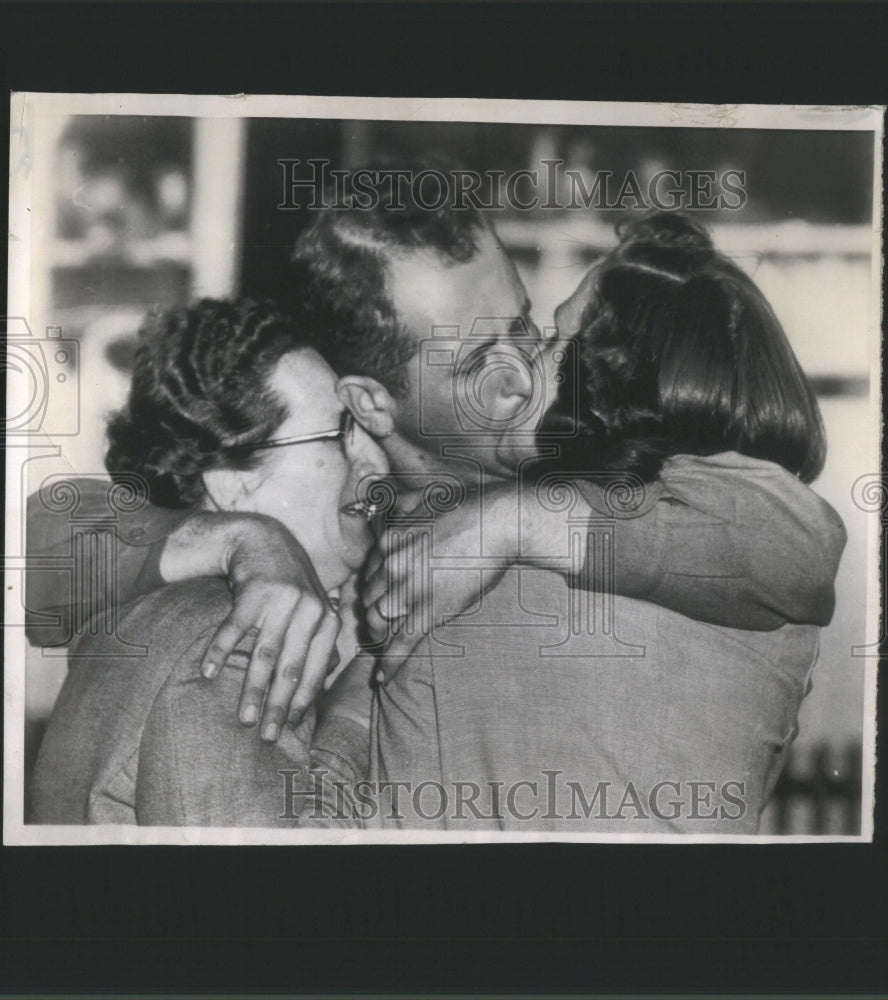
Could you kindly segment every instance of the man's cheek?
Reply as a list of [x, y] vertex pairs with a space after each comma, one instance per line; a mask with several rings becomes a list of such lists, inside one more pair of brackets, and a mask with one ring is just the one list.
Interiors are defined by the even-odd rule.
[[439, 436], [457, 434], [463, 430], [459, 416], [463, 409], [459, 385], [449, 380], [443, 384], [439, 382], [424, 386], [424, 391], [420, 400], [420, 406], [414, 417], [412, 433], [422, 439], [431, 440]]

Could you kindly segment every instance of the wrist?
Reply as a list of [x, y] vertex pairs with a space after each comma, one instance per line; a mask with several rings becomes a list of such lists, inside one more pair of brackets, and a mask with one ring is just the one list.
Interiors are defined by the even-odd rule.
[[277, 545], [276, 526], [274, 519], [255, 514], [198, 511], [167, 537], [159, 559], [159, 572], [164, 582], [171, 583], [200, 576], [228, 577], [238, 562], [238, 556], [242, 551], [256, 548], [262, 541], [267, 545], [270, 536]]
[[257, 531], [254, 521], [254, 515], [221, 512], [203, 512], [195, 516], [190, 523], [191, 533], [188, 539], [194, 552], [199, 549], [205, 553], [205, 564], [211, 568], [214, 575], [228, 577], [237, 563], [237, 557], [244, 547], [253, 545], [257, 536]]
[[[525, 565], [557, 570], [563, 559], [569, 559], [571, 554], [571, 535], [585, 514], [591, 516], [592, 510], [581, 496], [570, 509], [555, 509], [542, 503], [534, 487], [530, 484], [522, 489], [520, 497], [520, 557], [518, 561]], [[578, 573], [582, 567], [571, 566], [569, 571], [565, 565], [565, 572]], [[585, 562], [585, 550], [582, 557]]]
[[255, 572], [257, 559], [289, 549], [291, 537], [284, 527], [272, 517], [253, 513], [224, 514], [225, 521], [220, 525], [220, 540], [219, 555], [221, 559], [221, 575], [228, 576], [232, 583], [237, 583], [242, 569], [248, 566]]

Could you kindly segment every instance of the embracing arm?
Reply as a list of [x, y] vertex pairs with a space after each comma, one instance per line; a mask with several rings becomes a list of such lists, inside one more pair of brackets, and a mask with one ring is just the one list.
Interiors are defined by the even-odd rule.
[[[827, 625], [834, 607], [834, 580], [846, 538], [842, 523], [831, 507], [792, 475], [778, 466], [731, 453], [707, 458], [681, 457], [668, 463], [660, 481], [647, 487], [642, 504], [628, 515], [615, 516], [601, 487], [582, 482], [569, 525], [565, 514], [542, 505], [533, 489], [504, 485], [487, 491], [482, 518], [485, 569], [483, 590], [489, 590], [512, 564], [537, 566], [562, 573], [574, 587], [598, 591], [612, 585], [616, 594], [654, 602], [695, 619], [737, 629], [770, 630], [789, 622]], [[385, 657], [393, 667], [410, 652], [422, 630], [415, 628], [421, 612], [436, 624], [476, 602], [482, 579], [477, 572], [439, 574], [435, 586], [433, 614], [428, 615], [427, 573], [421, 572], [415, 555], [387, 536], [363, 594], [369, 622], [377, 638], [390, 637]], [[436, 557], [471, 559], [478, 546], [477, 513], [458, 510], [435, 519], [434, 550]], [[574, 561], [569, 558], [567, 538], [585, 522], [587, 538]], [[613, 546], [606, 561], [600, 555], [605, 532]], [[390, 621], [404, 619], [398, 634], [390, 635]]]
[[[117, 511], [111, 499], [112, 484], [108, 480], [83, 477], [70, 480], [71, 494], [77, 498], [75, 511], [61, 510], [46, 501], [39, 491], [27, 498], [26, 635], [35, 646], [67, 645], [73, 637], [76, 623], [85, 621], [115, 605], [123, 605], [168, 583], [161, 574], [160, 560], [167, 537], [192, 516], [192, 511], [162, 509], [147, 505], [133, 512]], [[108, 525], [116, 536], [114, 573], [109, 573], [100, 554], [92, 546], [75, 543], [77, 531], [89, 530], [97, 525]], [[74, 581], [86, 581], [86, 586], [76, 586]]]
[[[701, 458], [682, 456], [667, 463], [660, 480], [650, 487], [650, 500], [640, 508], [639, 516], [618, 517], [613, 521], [615, 593], [656, 603], [698, 620], [738, 629], [769, 630], [790, 622], [824, 626], [831, 620], [835, 601], [834, 581], [846, 539], [845, 527], [831, 506], [782, 467], [731, 453]], [[603, 512], [609, 512], [601, 490], [589, 486], [583, 491], [594, 515], [589, 523], [590, 543], [582, 573], [572, 583], [585, 589], [602, 589], [604, 575], [594, 556], [594, 534]]]
[[[73, 639], [75, 626], [115, 605], [121, 606], [166, 584], [199, 577], [226, 577], [235, 602], [209, 644], [201, 665], [205, 677], [217, 677], [224, 661], [248, 632], [256, 637], [237, 712], [243, 724], [257, 723], [261, 710], [263, 738], [274, 741], [291, 708], [305, 710], [322, 688], [341, 623], [303, 548], [277, 520], [259, 515], [171, 510], [146, 504], [137, 511], [117, 514], [112, 523], [117, 538], [114, 574], [86, 546], [73, 544], [73, 526], [109, 518], [111, 483], [101, 479], [73, 479], [78, 502], [76, 522], [42, 502], [39, 492], [28, 499], [27, 636], [34, 645], [65, 645]], [[73, 580], [86, 580], [86, 586], [74, 587]]]

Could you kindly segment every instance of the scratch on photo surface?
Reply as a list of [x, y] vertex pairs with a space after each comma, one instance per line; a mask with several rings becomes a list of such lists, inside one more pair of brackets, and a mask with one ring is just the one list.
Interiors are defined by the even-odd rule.
[[741, 106], [737, 104], [704, 105], [694, 104], [670, 104], [666, 105], [672, 113], [674, 122], [681, 122], [689, 125], [718, 126], [735, 127], [740, 119], [737, 113]]

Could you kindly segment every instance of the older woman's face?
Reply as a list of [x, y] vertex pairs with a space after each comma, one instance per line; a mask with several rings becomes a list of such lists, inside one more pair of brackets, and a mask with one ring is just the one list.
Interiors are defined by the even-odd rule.
[[[343, 583], [363, 562], [373, 540], [367, 519], [354, 509], [357, 485], [367, 476], [383, 475], [388, 469], [386, 458], [374, 440], [358, 425], [343, 439], [296, 443], [266, 450], [259, 467], [239, 473], [243, 486], [236, 508], [273, 516], [285, 525], [308, 552], [323, 584], [329, 588]], [[281, 439], [338, 429], [345, 409], [336, 392], [336, 376], [316, 351], [305, 349], [282, 356], [273, 373], [269, 384], [286, 406], [290, 415], [273, 434], [274, 439]]]

